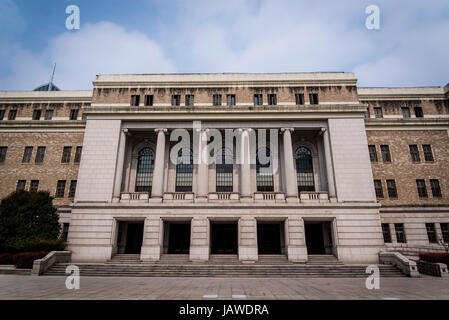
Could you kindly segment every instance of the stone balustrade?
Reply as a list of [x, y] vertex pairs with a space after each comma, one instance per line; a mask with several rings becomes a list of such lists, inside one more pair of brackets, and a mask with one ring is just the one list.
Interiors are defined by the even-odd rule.
[[149, 199], [149, 193], [147, 192], [133, 192], [131, 193], [122, 193], [121, 196], [121, 201], [119, 202], [147, 202]]
[[329, 202], [329, 197], [327, 192], [321, 192], [315, 191], [317, 192], [300, 192], [300, 201], [305, 203], [312, 202], [316, 203], [325, 202]]
[[280, 192], [255, 192], [254, 195], [254, 201], [257, 202], [264, 202], [268, 201], [275, 202], [285, 202], [285, 194]]

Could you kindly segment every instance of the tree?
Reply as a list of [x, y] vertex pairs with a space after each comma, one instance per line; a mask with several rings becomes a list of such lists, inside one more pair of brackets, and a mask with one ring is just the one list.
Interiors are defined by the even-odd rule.
[[22, 247], [29, 247], [31, 243], [35, 244], [39, 242], [54, 241], [58, 239], [60, 232], [59, 218], [55, 208], [52, 203], [53, 199], [48, 192], [39, 192], [17, 191], [2, 200], [0, 204], [0, 252], [16, 251], [27, 250]]

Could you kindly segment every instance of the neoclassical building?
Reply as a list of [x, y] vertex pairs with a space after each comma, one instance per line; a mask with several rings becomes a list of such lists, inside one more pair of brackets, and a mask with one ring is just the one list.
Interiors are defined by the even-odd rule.
[[380, 250], [392, 250], [406, 252], [444, 250], [442, 243], [449, 242], [449, 87], [413, 88], [357, 88], [357, 80], [353, 73], [280, 73], [276, 74], [186, 74], [100, 75], [95, 78], [93, 91], [64, 91], [0, 92], [0, 170], [3, 180], [0, 190], [2, 197], [17, 189], [49, 190], [54, 196], [73, 261], [107, 261], [117, 254], [138, 254], [141, 260], [158, 260], [163, 255], [182, 254], [192, 261], [206, 261], [215, 255], [233, 255], [243, 262], [255, 262], [262, 255], [283, 255], [293, 262], [306, 262], [311, 254], [332, 254], [344, 263], [377, 263]]

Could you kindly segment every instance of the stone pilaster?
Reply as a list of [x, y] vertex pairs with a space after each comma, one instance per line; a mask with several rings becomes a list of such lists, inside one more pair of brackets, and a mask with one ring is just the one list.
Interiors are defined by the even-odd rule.
[[206, 202], [207, 200], [209, 189], [208, 183], [210, 182], [208, 177], [209, 171], [207, 160], [208, 160], [207, 153], [207, 144], [208, 140], [207, 133], [208, 129], [203, 129], [199, 132], [198, 153], [198, 186], [197, 191], [196, 200]]
[[252, 217], [242, 217], [239, 221], [239, 244], [238, 248], [239, 260], [243, 262], [254, 262], [258, 260], [258, 255], [257, 232], [257, 220]]
[[291, 134], [294, 129], [292, 128], [282, 128], [281, 131], [283, 134], [283, 138], [284, 158], [283, 156], [284, 163], [284, 167], [286, 187], [286, 198], [287, 202], [298, 201], [298, 194], [296, 180], [296, 173], [294, 167], [293, 158], [292, 141]]
[[326, 172], [328, 185], [329, 199], [332, 201], [336, 201], [336, 194], [334, 178], [334, 174], [332, 160], [332, 156], [330, 146], [328, 129], [324, 128], [322, 128], [323, 138], [323, 143], [325, 156]]
[[304, 222], [302, 218], [296, 217], [290, 217], [284, 222], [286, 223], [287, 239], [287, 248], [288, 260], [292, 262], [306, 262], [308, 258], [307, 249], [305, 241], [305, 231]]
[[240, 184], [241, 188], [240, 193], [240, 200], [243, 202], [248, 201], [252, 201], [251, 188], [251, 179], [250, 150], [249, 131], [250, 129], [242, 129], [241, 135], [242, 133], [241, 140], [241, 160], [240, 169], [241, 167], [240, 176]]
[[209, 260], [209, 229], [210, 225], [208, 219], [204, 217], [196, 217], [191, 220], [191, 232], [190, 255], [190, 260], [195, 261], [205, 261]]
[[145, 220], [144, 234], [143, 239], [143, 244], [141, 250], [141, 260], [159, 260], [161, 252], [161, 224], [162, 222], [160, 218], [156, 217], [150, 217]]
[[120, 132], [119, 144], [117, 157], [117, 161], [115, 177], [114, 186], [113, 198], [112, 201], [114, 202], [118, 202], [120, 201], [121, 193], [121, 188], [123, 176], [124, 164], [125, 153], [126, 145], [126, 138], [128, 133], [128, 129], [122, 129]]
[[165, 135], [168, 129], [155, 129], [157, 136], [157, 142], [155, 158], [155, 162], [153, 174], [152, 188], [151, 201], [162, 201], [163, 195], [164, 180], [165, 164], [165, 146], [166, 142]]

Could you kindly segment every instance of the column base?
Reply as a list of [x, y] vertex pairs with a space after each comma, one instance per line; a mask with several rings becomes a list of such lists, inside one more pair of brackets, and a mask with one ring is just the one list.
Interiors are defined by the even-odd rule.
[[151, 203], [162, 203], [162, 197], [152, 197], [147, 200]]
[[120, 201], [120, 197], [113, 197], [112, 199], [112, 203], [119, 203]]
[[286, 199], [285, 199], [287, 203], [299, 203], [299, 198], [295, 196], [296, 197], [286, 197]]
[[240, 202], [248, 202], [246, 203], [250, 202], [253, 202], [253, 198], [250, 196], [240, 196]]
[[208, 202], [208, 197], [206, 196], [198, 196], [195, 198], [195, 202], [200, 203], [204, 203]]

